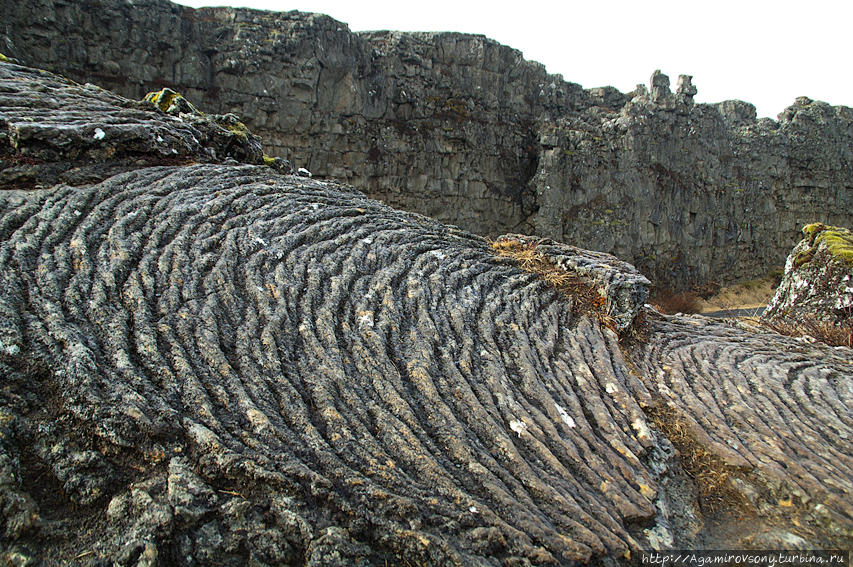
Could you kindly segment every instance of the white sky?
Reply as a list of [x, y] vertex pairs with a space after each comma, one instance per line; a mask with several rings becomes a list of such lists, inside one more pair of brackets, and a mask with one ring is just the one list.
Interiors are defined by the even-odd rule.
[[295, 10], [324, 13], [348, 24], [352, 31], [387, 29], [405, 31], [454, 31], [482, 34], [523, 52], [526, 59], [542, 62], [548, 70], [586, 88], [611, 85], [626, 93], [640, 83], [647, 83], [655, 68], [670, 76], [673, 91], [679, 74], [693, 75], [693, 83], [698, 89], [697, 102], [715, 102], [736, 98], [756, 104], [758, 115], [774, 117], [802, 95], [837, 105], [853, 106], [853, 73], [849, 64], [853, 51], [853, 0], [713, 0], [709, 2], [682, 0], [572, 0], [563, 2], [536, 0], [478, 2], [439, 0], [428, 1], [260, 0], [178, 0], [180, 4], [198, 7], [206, 5], [232, 5], [279, 11]]

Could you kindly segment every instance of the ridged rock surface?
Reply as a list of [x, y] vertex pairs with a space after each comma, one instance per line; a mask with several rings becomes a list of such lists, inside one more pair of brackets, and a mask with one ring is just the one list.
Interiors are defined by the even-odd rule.
[[[848, 549], [853, 538], [850, 498], [853, 482], [852, 353], [700, 318], [668, 318], [646, 310], [621, 337], [576, 307], [574, 299], [471, 234], [418, 215], [396, 211], [344, 186], [281, 174], [265, 166], [213, 163], [149, 167], [127, 160], [125, 171], [96, 182], [21, 191], [4, 185], [0, 197], [0, 551], [10, 563], [109, 565], [558, 565], [625, 561], [640, 548], [676, 546], [709, 548], [811, 546]], [[31, 94], [33, 72], [2, 63], [1, 91]], [[3, 108], [10, 125], [21, 110]]]
[[135, 99], [164, 86], [175, 88], [206, 112], [236, 112], [266, 141], [268, 154], [286, 158], [316, 174], [350, 182], [389, 205], [421, 213], [484, 235], [523, 232], [613, 254], [632, 263], [660, 287], [675, 289], [761, 277], [783, 265], [801, 226], [815, 221], [853, 227], [853, 111], [800, 97], [775, 120], [756, 118], [754, 106], [740, 101], [693, 105], [696, 87], [684, 76], [671, 91], [668, 78], [656, 72], [650, 85], [625, 94], [609, 87], [586, 90], [524, 59], [520, 52], [480, 36], [448, 33], [350, 32], [345, 24], [324, 16], [296, 12], [278, 13], [225, 8], [195, 10], [159, 0], [34, 0], [1, 0], [5, 26], [0, 29], [0, 52], [83, 81], [92, 81]]

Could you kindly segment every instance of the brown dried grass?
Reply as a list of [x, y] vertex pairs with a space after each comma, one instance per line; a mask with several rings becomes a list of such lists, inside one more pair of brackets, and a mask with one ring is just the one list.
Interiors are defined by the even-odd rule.
[[726, 464], [722, 458], [710, 452], [697, 439], [678, 410], [669, 406], [655, 406], [644, 409], [651, 420], [679, 452], [679, 460], [685, 473], [693, 479], [699, 492], [699, 505], [711, 513], [729, 509], [741, 509], [746, 510], [750, 508], [743, 495], [737, 492], [731, 480], [735, 469]]
[[521, 269], [536, 274], [552, 287], [560, 291], [573, 300], [573, 311], [595, 316], [603, 323], [614, 329], [605, 312], [606, 300], [588, 281], [574, 273], [566, 271], [536, 251], [536, 246], [513, 241], [504, 240], [499, 242], [490, 242], [491, 246], [498, 256], [510, 258], [517, 262]]
[[768, 320], [759, 320], [759, 324], [778, 333], [788, 336], [795, 337], [809, 336], [820, 342], [832, 346], [845, 346], [853, 349], [853, 313], [842, 325], [833, 325], [821, 322], [813, 317], [805, 316], [796, 323]]

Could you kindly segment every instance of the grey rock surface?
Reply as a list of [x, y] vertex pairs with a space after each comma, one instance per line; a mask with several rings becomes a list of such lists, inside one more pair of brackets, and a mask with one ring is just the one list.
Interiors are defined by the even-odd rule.
[[[645, 309], [621, 337], [538, 275], [522, 269], [480, 237], [420, 215], [394, 210], [347, 186], [235, 162], [152, 165], [122, 160], [120, 173], [90, 182], [22, 190], [14, 183], [0, 186], [0, 557], [12, 564], [67, 565], [560, 565], [625, 563], [636, 550], [674, 545], [716, 549], [800, 540], [820, 548], [849, 548], [853, 535], [849, 496], [853, 487], [851, 353], [701, 318], [667, 318]], [[3, 90], [37, 98], [39, 75], [50, 86], [57, 78], [3, 63]], [[82, 117], [123, 116], [131, 133], [140, 119], [133, 104], [117, 97], [111, 107], [98, 98], [77, 108]], [[45, 121], [61, 133], [64, 104], [44, 111]], [[75, 98], [87, 88], [67, 85], [56, 99]], [[27, 108], [1, 108], [9, 125]], [[165, 121], [176, 137], [184, 128], [180, 120]]]
[[656, 71], [648, 87], [624, 94], [610, 87], [584, 89], [522, 58], [522, 53], [481, 36], [448, 33], [350, 32], [345, 24], [325, 16], [295, 12], [277, 13], [225, 8], [195, 10], [159, 0], [37, 0], [29, 3], [1, 0], [5, 26], [0, 31], [0, 51], [82, 81], [92, 81], [135, 99], [166, 85], [182, 93], [204, 111], [239, 114], [266, 141], [268, 154], [285, 158], [317, 175], [352, 183], [389, 205], [415, 211], [484, 235], [523, 232], [613, 254], [635, 265], [659, 287], [680, 288], [760, 277], [783, 263], [804, 224], [817, 221], [840, 226], [853, 226], [853, 111], [800, 97], [775, 120], [756, 119], [754, 106], [740, 101], [694, 105], [697, 89], [688, 75], [680, 77], [673, 94], [668, 77]]

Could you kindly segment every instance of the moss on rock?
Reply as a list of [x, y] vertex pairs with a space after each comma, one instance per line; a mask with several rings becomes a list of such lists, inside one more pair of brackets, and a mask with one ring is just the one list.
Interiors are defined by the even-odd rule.
[[164, 88], [158, 91], [150, 92], [145, 96], [143, 100], [153, 103], [159, 109], [167, 114], [176, 115], [181, 113], [190, 114], [203, 115], [204, 114], [178, 92], [168, 88]]
[[794, 263], [798, 267], [810, 261], [814, 256], [816, 251], [823, 245], [832, 256], [853, 264], [853, 233], [845, 228], [824, 225], [823, 223], [812, 223], [804, 227], [802, 231], [809, 240], [811, 245], [809, 249], [799, 253]]
[[248, 127], [235, 115], [230, 113], [215, 117], [216, 123], [233, 135], [245, 141], [250, 134]]
[[784, 333], [787, 328], [816, 337], [844, 333], [842, 340], [826, 341], [833, 344], [850, 344], [849, 334], [853, 329], [853, 288], [850, 284], [853, 279], [853, 233], [849, 229], [825, 225], [821, 223], [813, 223], [803, 227], [804, 238], [794, 247], [786, 262], [785, 273], [775, 295], [762, 316], [763, 322], [772, 324], [774, 329]]

